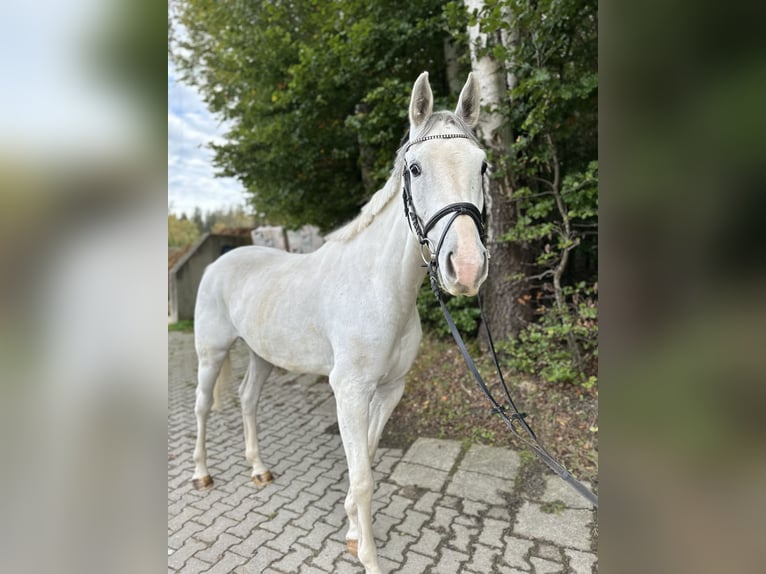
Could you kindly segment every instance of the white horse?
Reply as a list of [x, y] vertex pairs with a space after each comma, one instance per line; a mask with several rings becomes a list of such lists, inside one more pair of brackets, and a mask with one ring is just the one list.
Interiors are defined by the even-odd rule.
[[[213, 484], [206, 465], [206, 421], [212, 405], [215, 381], [228, 363], [229, 349], [238, 337], [250, 348], [250, 364], [239, 389], [244, 422], [247, 459], [252, 466], [252, 480], [260, 487], [274, 480], [259, 454], [256, 426], [256, 408], [261, 389], [274, 365], [291, 372], [327, 375], [336, 400], [338, 424], [348, 464], [350, 485], [344, 506], [350, 523], [346, 536], [349, 551], [358, 556], [367, 574], [380, 574], [372, 527], [371, 507], [373, 491], [372, 461], [384, 427], [404, 391], [405, 377], [417, 354], [422, 332], [415, 301], [425, 275], [421, 243], [403, 213], [401, 197], [405, 168], [414, 211], [427, 220], [446, 206], [459, 202], [480, 211], [485, 207], [484, 186], [485, 155], [470, 132], [478, 121], [480, 96], [477, 83], [470, 74], [461, 92], [456, 112], [433, 112], [433, 95], [425, 72], [414, 83], [409, 109], [410, 141], [399, 150], [392, 173], [385, 186], [374, 195], [355, 220], [330, 235], [321, 249], [309, 254], [294, 254], [263, 247], [244, 247], [228, 252], [208, 267], [200, 283], [195, 312], [195, 344], [199, 362], [196, 403], [197, 431], [193, 485], [201, 489]], [[448, 223], [443, 217], [427, 228], [429, 247], [441, 241], [437, 263], [440, 286], [450, 294], [475, 295], [488, 273], [488, 256], [472, 216], [456, 212]]]

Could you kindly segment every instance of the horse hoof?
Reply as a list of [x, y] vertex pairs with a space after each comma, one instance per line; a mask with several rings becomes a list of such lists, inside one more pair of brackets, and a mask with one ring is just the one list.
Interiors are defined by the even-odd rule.
[[202, 490], [211, 487], [213, 483], [213, 481], [210, 475], [206, 475], [206, 476], [192, 480], [192, 485], [194, 489], [198, 490]]
[[347, 542], [347, 551], [355, 557], [358, 557], [358, 540], [353, 539], [349, 539], [345, 542]]
[[263, 487], [273, 482], [274, 478], [271, 472], [267, 470], [262, 474], [253, 475], [252, 480], [255, 485], [259, 487]]

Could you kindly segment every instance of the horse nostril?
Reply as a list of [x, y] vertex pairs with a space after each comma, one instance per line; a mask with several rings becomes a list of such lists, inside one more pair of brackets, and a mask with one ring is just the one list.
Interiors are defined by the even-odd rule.
[[456, 280], [456, 271], [452, 260], [453, 256], [453, 252], [448, 252], [446, 259], [445, 271], [447, 276], [450, 280]]

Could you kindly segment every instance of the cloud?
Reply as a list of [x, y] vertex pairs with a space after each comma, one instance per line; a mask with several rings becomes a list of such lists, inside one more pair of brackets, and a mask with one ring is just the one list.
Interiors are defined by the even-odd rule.
[[174, 65], [169, 60], [168, 65], [168, 206], [173, 213], [191, 215], [197, 206], [204, 212], [245, 204], [246, 195], [244, 188], [236, 179], [215, 177], [212, 150], [208, 147], [210, 143], [223, 143], [227, 126], [216, 119], [206, 108], [200, 94], [195, 88], [179, 83]]

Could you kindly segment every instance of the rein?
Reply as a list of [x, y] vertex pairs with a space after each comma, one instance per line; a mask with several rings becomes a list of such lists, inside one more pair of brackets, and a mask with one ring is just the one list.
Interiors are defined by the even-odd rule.
[[[449, 328], [469, 370], [492, 406], [492, 411], [499, 415], [514, 435], [531, 450], [552, 470], [598, 509], [598, 497], [580, 482], [549, 454], [525, 419], [528, 414], [520, 413], [511, 397], [500, 367], [484, 310], [481, 294], [478, 295], [479, 306], [493, 362], [506, 399], [512, 413], [508, 414], [507, 409], [496, 400], [478, 370], [444, 302], [438, 280], [438, 256], [447, 233], [456, 218], [462, 215], [469, 215], [476, 225], [484, 244], [486, 239], [483, 224], [483, 215], [474, 204], [465, 202], [449, 204], [438, 211], [424, 224], [416, 212], [411, 192], [410, 172], [405, 158], [403, 176], [404, 180], [403, 195], [405, 215], [421, 246], [421, 255], [428, 270], [431, 287], [444, 315]], [[438, 221], [452, 213], [441, 235], [435, 249], [427, 234]], [[463, 134], [442, 134], [423, 137], [410, 142], [405, 149], [405, 153], [412, 145], [433, 139], [470, 138]], [[519, 425], [524, 434], [517, 429], [515, 423]]]

